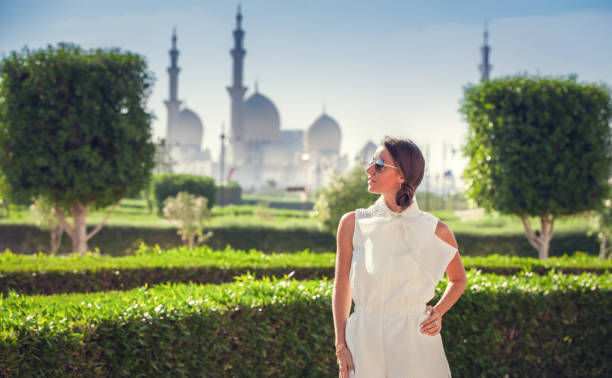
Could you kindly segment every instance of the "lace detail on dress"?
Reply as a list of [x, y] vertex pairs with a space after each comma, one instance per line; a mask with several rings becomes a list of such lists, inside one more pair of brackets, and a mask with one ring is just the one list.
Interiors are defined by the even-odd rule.
[[372, 215], [373, 216], [383, 217], [390, 212], [381, 196], [371, 207], [370, 206]]
[[375, 204], [367, 208], [360, 208], [355, 210], [356, 218], [356, 220], [373, 216], [373, 212], [374, 210]]
[[364, 209], [365, 208], [359, 208], [355, 210], [355, 225], [353, 237], [353, 250], [361, 249], [363, 246], [364, 239], [359, 228], [358, 223], [359, 219], [369, 218], [373, 216], [375, 204], [374, 204], [369, 207]]

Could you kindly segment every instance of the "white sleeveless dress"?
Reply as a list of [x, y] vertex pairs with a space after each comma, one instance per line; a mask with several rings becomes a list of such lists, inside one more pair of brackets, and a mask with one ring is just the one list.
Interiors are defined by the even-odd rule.
[[458, 250], [434, 235], [438, 220], [435, 216], [420, 210], [415, 199], [410, 206], [400, 213], [391, 212], [381, 196], [373, 205], [366, 209], [357, 209], [355, 213], [355, 227], [353, 237], [353, 252], [350, 270], [350, 288], [355, 307], [346, 324], [345, 339], [353, 359], [356, 377], [374, 378], [379, 377], [451, 377], [450, 369], [444, 352], [441, 335], [429, 336], [420, 332], [420, 323], [427, 318], [426, 305], [433, 297], [436, 284], [442, 278], [448, 264]]

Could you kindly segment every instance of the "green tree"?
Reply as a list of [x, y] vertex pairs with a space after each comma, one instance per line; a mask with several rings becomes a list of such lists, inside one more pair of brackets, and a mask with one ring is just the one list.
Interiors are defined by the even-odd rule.
[[315, 206], [315, 210], [323, 228], [336, 234], [338, 225], [341, 218], [347, 212], [353, 211], [357, 208], [368, 208], [379, 196], [368, 192], [367, 177], [363, 166], [358, 165], [344, 174], [335, 178], [329, 185], [321, 189]]
[[[114, 49], [85, 51], [74, 45], [61, 44], [33, 51], [25, 49], [20, 53], [14, 52], [0, 62], [0, 169], [5, 175], [11, 196], [21, 203], [29, 203], [33, 197], [42, 196], [55, 205], [59, 220], [64, 230], [72, 240], [73, 250], [82, 254], [87, 251], [87, 241], [101, 229], [108, 217], [123, 197], [137, 194], [146, 184], [153, 166], [155, 147], [151, 140], [150, 114], [145, 111], [146, 102], [152, 83], [152, 78], [146, 67], [144, 59], [135, 54]], [[87, 207], [103, 208], [112, 205], [112, 209], [101, 223], [87, 234], [86, 226]], [[67, 223], [67, 211], [73, 217], [73, 225]]]
[[[540, 260], [549, 256], [549, 245], [554, 233], [554, 220], [560, 216], [580, 213], [597, 207], [607, 192], [607, 179], [610, 166], [610, 125], [612, 106], [609, 89], [602, 85], [579, 83], [574, 76], [562, 79], [518, 76], [498, 79], [466, 87], [461, 109], [469, 125], [468, 137], [463, 152], [470, 160], [464, 172], [468, 196], [481, 206], [507, 214], [518, 215], [522, 220], [528, 241], [537, 250]], [[533, 230], [528, 217], [540, 217], [540, 230]]]
[[212, 236], [212, 232], [209, 231], [207, 234], [203, 234], [203, 228], [210, 217], [211, 219], [211, 212], [207, 205], [208, 200], [205, 197], [192, 195], [186, 192], [180, 192], [174, 197], [169, 197], [164, 200], [163, 212], [164, 216], [177, 222], [179, 230], [177, 234], [181, 235], [182, 240], [186, 242], [189, 249], [192, 250], [195, 243], [195, 237], [198, 236], [198, 241], [203, 242]]

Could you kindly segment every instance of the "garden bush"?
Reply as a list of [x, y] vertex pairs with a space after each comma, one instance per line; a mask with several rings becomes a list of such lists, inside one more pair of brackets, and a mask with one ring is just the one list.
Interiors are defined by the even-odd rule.
[[[255, 280], [251, 277], [241, 277], [238, 282], [220, 285], [167, 284], [121, 292], [40, 296], [0, 295], [0, 376], [203, 376], [214, 377], [237, 376], [337, 376], [331, 308], [332, 281]], [[470, 272], [466, 292], [445, 316], [442, 336], [453, 377], [491, 376], [610, 376], [612, 372], [612, 330], [608, 325], [612, 312], [612, 279], [610, 275], [562, 275], [551, 272], [545, 276], [526, 275], [507, 277]], [[444, 291], [446, 283], [440, 281], [431, 304], [435, 304]]]
[[216, 203], [217, 197], [217, 188], [213, 178], [186, 174], [163, 174], [161, 175], [156, 175], [154, 181], [154, 194], [157, 208], [160, 212], [166, 198], [175, 196], [182, 191], [195, 195], [204, 197], [208, 199], [208, 204], [209, 210]]

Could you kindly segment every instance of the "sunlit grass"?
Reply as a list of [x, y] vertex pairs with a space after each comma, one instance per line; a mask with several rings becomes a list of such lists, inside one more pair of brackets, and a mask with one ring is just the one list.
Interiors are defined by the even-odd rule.
[[[213, 217], [209, 223], [211, 227], [236, 226], [248, 227], [249, 226], [268, 227], [285, 229], [290, 228], [305, 228], [312, 229], [317, 228], [317, 221], [312, 212], [297, 210], [268, 208], [261, 205], [232, 205], [223, 207], [212, 207]], [[106, 225], [121, 226], [135, 226], [169, 228], [175, 227], [174, 223], [158, 215], [156, 209], [150, 212], [145, 200], [135, 199], [124, 199], [107, 220]], [[26, 207], [12, 210], [9, 218], [0, 218], [0, 224], [34, 224], [35, 221]], [[92, 226], [100, 223], [105, 217], [111, 207], [99, 210], [89, 209], [87, 217], [87, 224]], [[72, 221], [71, 217], [67, 217], [68, 222]]]
[[[231, 205], [223, 207], [213, 207], [213, 216], [209, 225], [213, 227], [239, 226], [244, 227], [267, 227], [285, 229], [298, 228], [317, 229], [319, 224], [314, 211], [308, 211], [270, 208], [263, 205]], [[516, 216], [494, 214], [483, 214], [474, 219], [462, 220], [456, 213], [447, 210], [431, 211], [449, 226], [454, 232], [484, 235], [503, 235], [524, 234], [524, 228], [520, 218]], [[154, 208], [150, 213], [145, 200], [137, 199], [124, 199], [107, 221], [106, 225], [123, 226], [133, 226], [171, 228], [176, 227], [172, 222], [158, 215]], [[555, 232], [588, 232], [588, 218], [583, 214], [559, 218], [555, 221], [554, 228]], [[0, 218], [0, 224], [34, 224], [34, 220], [26, 207], [12, 210], [9, 218]], [[104, 219], [109, 208], [100, 210], [90, 209], [86, 220], [89, 225], [96, 225]], [[532, 229], [536, 230], [540, 229], [540, 219], [532, 218]], [[254, 195], [249, 198], [263, 198]]]
[[[460, 232], [484, 235], [494, 234], [499, 235], [524, 234], [524, 227], [521, 219], [517, 216], [494, 214], [485, 214], [475, 219], [465, 220], [449, 220], [447, 224], [455, 232]], [[586, 233], [589, 227], [589, 222], [587, 217], [582, 215], [567, 216], [554, 220], [554, 232], [582, 232]], [[530, 218], [532, 231], [541, 229], [540, 224], [540, 219], [535, 217]]]

